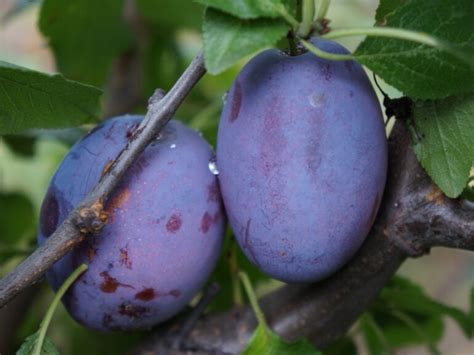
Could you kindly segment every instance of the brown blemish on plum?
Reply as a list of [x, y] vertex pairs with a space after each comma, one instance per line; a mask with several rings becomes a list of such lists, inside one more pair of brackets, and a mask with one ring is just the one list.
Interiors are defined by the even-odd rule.
[[109, 213], [119, 208], [130, 199], [131, 194], [129, 189], [125, 187], [113, 196], [107, 205], [106, 211]]
[[178, 214], [173, 214], [169, 219], [166, 225], [166, 228], [169, 232], [174, 233], [175, 233], [181, 228], [182, 224], [182, 220], [180, 215]]
[[126, 248], [120, 248], [120, 257], [119, 261], [121, 265], [125, 266], [126, 268], [131, 269], [132, 267], [132, 263], [130, 259], [129, 258], [128, 251], [128, 247], [124, 247]]
[[242, 101], [242, 92], [241, 85], [239, 81], [240, 80], [236, 80], [234, 89], [233, 94], [231, 100], [231, 107], [230, 111], [229, 120], [232, 124], [238, 117], [240, 112]]
[[278, 254], [282, 257], [284, 257], [288, 254], [286, 252], [282, 251]]
[[207, 233], [213, 223], [213, 217], [206, 211], [203, 216], [201, 220], [201, 225], [200, 229], [203, 233]]
[[157, 295], [155, 294], [155, 290], [152, 288], [146, 288], [141, 291], [135, 294], [135, 299], [141, 300], [144, 301], [150, 301], [154, 299]]
[[248, 250], [254, 263], [258, 266], [260, 265], [255, 255], [253, 248], [251, 244], [250, 237], [250, 227], [252, 218], [248, 219], [244, 232], [244, 242], [243, 244], [244, 248]]
[[107, 293], [115, 293], [118, 287], [122, 287], [133, 288], [133, 286], [126, 284], [121, 283], [116, 279], [110, 276], [108, 272], [104, 271], [99, 274], [103, 278], [103, 282], [100, 284], [100, 288], [102, 292]]
[[143, 307], [143, 306], [130, 303], [123, 303], [119, 306], [118, 311], [118, 313], [124, 316], [135, 319], [140, 317], [149, 311], [147, 307]]
[[218, 184], [214, 182], [214, 183], [211, 184], [207, 186], [207, 202], [220, 202], [221, 194], [220, 195], [220, 190]]
[[101, 177], [102, 177], [106, 174], [107, 174], [114, 161], [113, 159], [112, 159], [108, 161], [104, 167], [101, 173]]
[[41, 208], [40, 217], [40, 227], [42, 235], [47, 238], [56, 230], [59, 218], [59, 205], [57, 200], [54, 194], [50, 188], [47, 193]]

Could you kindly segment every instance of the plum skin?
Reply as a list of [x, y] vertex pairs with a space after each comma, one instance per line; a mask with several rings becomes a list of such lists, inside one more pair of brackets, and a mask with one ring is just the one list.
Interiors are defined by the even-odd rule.
[[[362, 244], [374, 221], [384, 190], [387, 166], [387, 143], [381, 109], [373, 89], [362, 67], [353, 61], [331, 61], [322, 59], [309, 52], [298, 56], [288, 56], [274, 48], [258, 54], [242, 69], [229, 91], [219, 123], [217, 151], [217, 163], [219, 170], [219, 181], [226, 211], [238, 243], [250, 261], [271, 277], [290, 283], [310, 283], [326, 278], [349, 261]], [[344, 54], [348, 51], [334, 41], [312, 40], [319, 48], [328, 52]]]
[[[54, 264], [47, 274], [47, 280], [56, 291], [69, 274], [81, 263], [89, 264], [89, 268], [73, 285], [63, 299], [68, 311], [79, 322], [98, 331], [146, 329], [168, 319], [184, 308], [206, 282], [218, 259], [224, 235], [225, 221], [217, 179], [208, 169], [208, 161], [214, 156], [210, 146], [195, 132], [178, 122], [170, 121], [161, 132], [161, 136], [147, 148], [127, 172], [105, 205], [105, 210], [109, 213], [108, 222], [98, 236], [86, 236], [86, 241]], [[97, 182], [114, 158], [131, 138], [143, 117], [137, 116], [124, 116], [105, 121], [74, 146], [63, 161], [52, 179], [41, 209], [38, 241], [41, 245]]]

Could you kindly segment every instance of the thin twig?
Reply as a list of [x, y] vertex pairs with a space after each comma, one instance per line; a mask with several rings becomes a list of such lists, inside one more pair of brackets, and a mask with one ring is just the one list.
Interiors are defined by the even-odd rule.
[[[80, 243], [86, 236], [85, 232], [91, 231], [92, 228], [98, 230], [106, 222], [102, 209], [108, 197], [117, 185], [122, 177], [128, 169], [171, 118], [190, 91], [205, 73], [202, 51], [200, 52], [164, 98], [151, 104], [145, 118], [137, 129], [136, 133], [118, 156], [108, 171], [101, 179], [95, 187], [71, 213], [53, 234], [48, 239], [46, 243], [37, 249], [14, 270], [0, 281], [0, 309], [20, 292], [29, 286], [39, 281], [44, 274], [55, 262]], [[84, 216], [95, 217], [84, 220]], [[81, 228], [78, 227], [78, 221], [82, 223]]]

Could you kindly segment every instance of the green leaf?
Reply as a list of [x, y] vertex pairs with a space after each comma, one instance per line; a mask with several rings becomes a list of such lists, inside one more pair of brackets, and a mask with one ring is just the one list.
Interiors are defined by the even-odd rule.
[[[37, 339], [38, 341], [39, 332], [37, 332], [27, 337], [15, 355], [30, 355], [33, 353]], [[53, 343], [49, 338], [45, 338], [41, 350], [41, 355], [59, 355], [59, 352]]]
[[414, 126], [413, 133], [414, 150], [421, 164], [434, 181], [447, 196], [453, 198], [459, 196], [466, 186], [474, 160], [474, 93], [440, 100], [424, 101], [419, 101], [414, 104], [413, 111]]
[[264, 325], [259, 324], [256, 329], [247, 347], [244, 352], [245, 355], [283, 355], [287, 354], [289, 355], [293, 354], [304, 355], [322, 355], [322, 353], [316, 350], [312, 344], [307, 339], [302, 339], [292, 343], [287, 343], [271, 331], [266, 329]]
[[[412, 98], [427, 99], [435, 99], [474, 91], [474, 71], [473, 67], [449, 53], [439, 49], [403, 40], [374, 37], [369, 37], [362, 42], [354, 54], [358, 61], [365, 65], [391, 85]], [[404, 5], [397, 8], [393, 11], [387, 10], [381, 10], [378, 15], [385, 14], [385, 26], [401, 28], [428, 33], [448, 43], [456, 52], [473, 59], [474, 51], [474, 33], [472, 29], [472, 15], [474, 11], [474, 0], [408, 0]]]
[[224, 12], [242, 19], [254, 19], [260, 17], [278, 17], [283, 6], [283, 2], [280, 0], [231, 0], [233, 1], [225, 0], [196, 0], [197, 2]]
[[355, 343], [350, 337], [346, 336], [337, 340], [336, 342], [332, 343], [324, 349], [323, 354], [326, 355], [342, 355], [340, 354], [349, 355], [356, 355], [358, 354], [357, 347]]
[[384, 304], [412, 315], [431, 316], [447, 316], [457, 323], [467, 337], [471, 337], [473, 331], [469, 316], [459, 309], [451, 306], [445, 305], [432, 299], [423, 292], [422, 288], [406, 279], [399, 277], [395, 277], [387, 287], [383, 289], [379, 297], [384, 303]]
[[390, 14], [409, 1], [410, 0], [381, 0], [377, 9], [375, 17], [377, 24], [382, 25], [382, 26], [386, 24], [386, 16]]
[[203, 27], [203, 33], [205, 64], [208, 71], [213, 74], [217, 74], [223, 71], [244, 57], [257, 51], [274, 44], [285, 35], [288, 29], [285, 23], [281, 20], [264, 19], [248, 20], [241, 20], [237, 18], [212, 9], [206, 9]]
[[51, 75], [30, 70], [0, 61], [0, 135], [7, 134], [15, 134], [31, 128], [57, 128], [75, 126], [96, 121], [98, 119], [100, 90], [94, 87], [65, 79], [61, 74]]
[[124, 5], [124, 0], [76, 0], [72, 1], [56, 0], [45, 0], [42, 5], [39, 22], [40, 31], [49, 39], [49, 43], [54, 52], [59, 70], [69, 78], [98, 86], [102, 86], [110, 69], [113, 60], [121, 53], [131, 47], [132, 41], [132, 36], [124, 21], [122, 16]]
[[[201, 24], [204, 7], [191, 0], [136, 0], [137, 7], [141, 15], [148, 21], [161, 28], [172, 28], [185, 27], [198, 29]], [[161, 31], [161, 35], [165, 32]]]
[[22, 194], [14, 192], [10, 193], [4, 193], [0, 192], [0, 239], [1, 245], [12, 246], [24, 238], [34, 234], [35, 226], [35, 219], [34, 208], [30, 200]]
[[6, 135], [1, 138], [12, 151], [20, 156], [28, 158], [33, 156], [35, 152], [35, 147], [36, 137], [31, 135]]

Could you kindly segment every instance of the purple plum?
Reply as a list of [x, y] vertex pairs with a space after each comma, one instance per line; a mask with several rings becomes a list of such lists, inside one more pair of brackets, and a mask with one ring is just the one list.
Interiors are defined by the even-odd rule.
[[[290, 283], [310, 283], [326, 278], [348, 262], [362, 244], [374, 221], [384, 190], [387, 166], [387, 143], [381, 109], [373, 88], [362, 67], [353, 61], [331, 61], [322, 59], [309, 52], [296, 56], [289, 56], [277, 49], [264, 51], [252, 59], [241, 71], [229, 91], [219, 123], [217, 153], [220, 186], [227, 214], [239, 245], [250, 261], [271, 277]], [[320, 49], [334, 53], [348, 53], [346, 49], [334, 42], [322, 40], [312, 40]]]
[[[109, 221], [99, 235], [86, 237], [86, 241], [53, 265], [46, 277], [55, 291], [81, 262], [88, 264], [89, 268], [73, 285], [63, 299], [69, 312], [79, 322], [96, 330], [123, 330], [146, 329], [166, 320], [181, 311], [203, 286], [218, 261], [224, 234], [225, 220], [217, 179], [207, 167], [213, 156], [211, 148], [196, 132], [175, 121], [170, 121], [160, 135], [143, 153], [127, 172], [105, 206]], [[75, 145], [67, 155], [52, 179], [41, 209], [38, 242], [43, 244], [70, 212], [92, 188], [111, 164], [112, 160], [132, 137], [143, 117], [139, 116], [123, 116], [105, 121]]]

